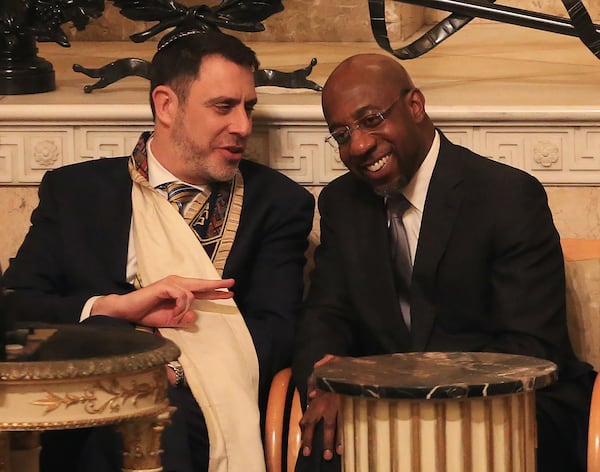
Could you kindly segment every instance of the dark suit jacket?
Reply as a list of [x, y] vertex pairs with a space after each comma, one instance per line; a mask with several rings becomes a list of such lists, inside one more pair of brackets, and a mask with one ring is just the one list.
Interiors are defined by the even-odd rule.
[[[394, 285], [385, 204], [366, 184], [350, 174], [340, 177], [325, 188], [319, 198], [321, 221], [321, 244], [317, 249], [309, 294], [297, 337], [293, 368], [295, 381], [303, 394], [314, 362], [327, 353], [350, 356], [359, 356], [412, 351], [490, 351], [529, 355], [551, 360], [560, 366], [561, 379], [568, 382], [589, 372], [590, 366], [576, 360], [568, 338], [566, 322], [564, 268], [559, 236], [554, 226], [543, 186], [529, 174], [484, 158], [451, 143], [442, 135], [440, 152], [428, 189], [414, 265], [410, 299], [412, 328], [410, 334], [403, 321]], [[560, 397], [580, 412], [587, 407], [589, 384], [586, 379], [584, 388], [576, 388]]]
[[[129, 292], [134, 288], [126, 282], [126, 267], [131, 215], [131, 183], [126, 157], [97, 160], [92, 162], [68, 166], [46, 173], [39, 187], [40, 204], [32, 215], [32, 225], [16, 257], [12, 259], [4, 277], [4, 286], [16, 290], [11, 300], [9, 316], [19, 322], [77, 323], [83, 306], [92, 295]], [[304, 255], [313, 218], [314, 199], [306, 190], [274, 170], [249, 161], [242, 161], [240, 167], [244, 180], [244, 199], [238, 232], [222, 276], [235, 278], [235, 300], [250, 330], [259, 359], [261, 405], [264, 409], [270, 381], [277, 370], [290, 364], [293, 333], [302, 298]]]

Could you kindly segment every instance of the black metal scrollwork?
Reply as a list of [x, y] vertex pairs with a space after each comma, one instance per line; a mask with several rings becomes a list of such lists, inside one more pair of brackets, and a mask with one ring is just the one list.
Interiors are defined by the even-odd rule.
[[410, 45], [394, 50], [390, 45], [385, 22], [385, 0], [369, 0], [369, 8], [372, 32], [379, 46], [401, 59], [409, 59], [417, 57], [431, 50], [476, 17], [572, 36], [577, 36], [596, 57], [600, 58], [600, 26], [593, 23], [586, 9], [581, 0], [562, 0], [571, 20], [541, 13], [536, 13], [521, 9], [495, 4], [493, 0], [394, 0], [404, 3], [422, 6], [451, 12], [451, 14]]

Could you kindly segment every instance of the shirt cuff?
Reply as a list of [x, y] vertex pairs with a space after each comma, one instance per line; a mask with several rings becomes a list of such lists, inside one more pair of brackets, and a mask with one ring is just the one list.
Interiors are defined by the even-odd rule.
[[91, 316], [90, 314], [93, 306], [96, 300], [102, 297], [100, 296], [94, 296], [87, 300], [82, 310], [79, 321], [81, 322], [85, 320]]

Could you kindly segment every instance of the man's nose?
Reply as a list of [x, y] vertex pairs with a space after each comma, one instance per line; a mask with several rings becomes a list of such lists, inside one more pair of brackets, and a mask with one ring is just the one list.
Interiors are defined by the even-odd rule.
[[360, 155], [364, 154], [372, 149], [376, 144], [376, 140], [375, 136], [371, 133], [367, 131], [357, 127], [352, 131], [350, 135], [349, 150], [352, 155]]
[[252, 130], [252, 119], [249, 111], [242, 107], [237, 107], [235, 111], [231, 115], [230, 132], [237, 134], [241, 136], [249, 136]]

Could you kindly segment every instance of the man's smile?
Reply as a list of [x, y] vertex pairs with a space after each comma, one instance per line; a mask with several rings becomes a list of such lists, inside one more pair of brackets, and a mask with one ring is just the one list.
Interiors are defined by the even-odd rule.
[[363, 168], [370, 172], [376, 172], [382, 169], [386, 165], [390, 158], [391, 154], [392, 153], [389, 153], [380, 158], [374, 162], [370, 164], [363, 166]]

